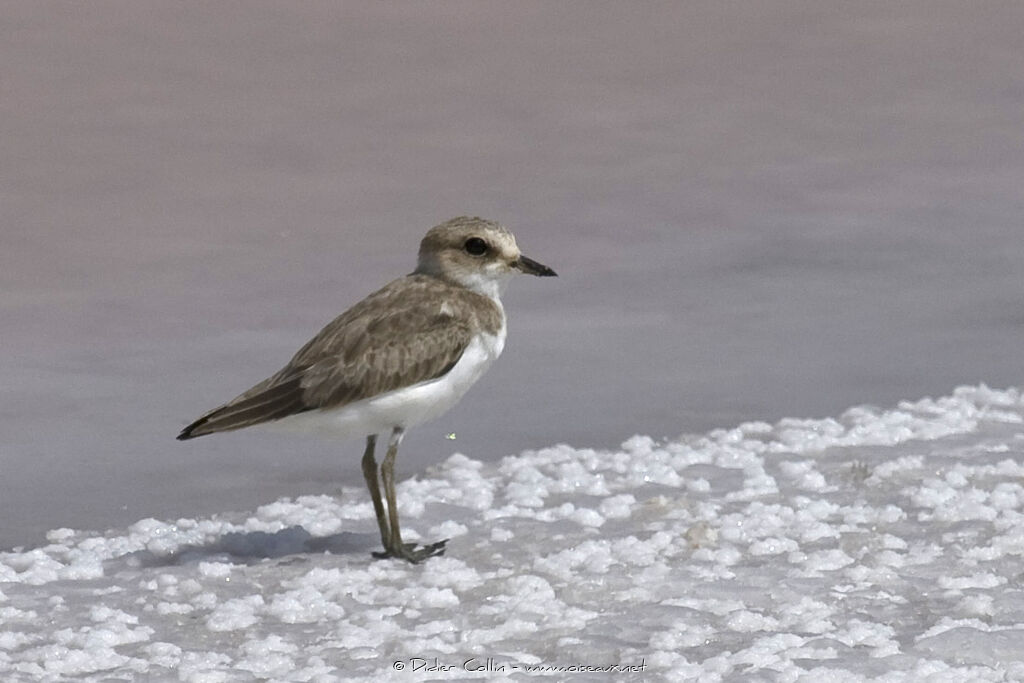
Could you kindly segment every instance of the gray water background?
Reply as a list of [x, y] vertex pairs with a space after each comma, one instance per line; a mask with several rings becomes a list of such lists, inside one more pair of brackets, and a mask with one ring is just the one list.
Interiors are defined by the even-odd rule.
[[944, 394], [960, 383], [1020, 385], [1024, 228], [1024, 4], [1009, 2], [818, 2], [87, 3], [7, 2], [0, 25], [0, 520], [0, 547], [43, 542], [42, 531], [59, 526], [100, 529], [150, 516], [171, 518], [253, 507], [278, 498], [360, 485], [360, 440], [338, 443], [254, 431], [179, 443], [173, 437], [186, 422], [278, 369], [322, 324], [372, 290], [413, 267], [417, 242], [428, 227], [457, 214], [477, 214], [509, 224], [527, 254], [559, 270], [559, 279], [518, 279], [505, 297], [511, 328], [505, 354], [462, 404], [443, 418], [412, 431], [400, 457], [400, 475], [412, 475], [457, 450], [484, 461], [554, 443], [611, 448], [634, 433], [670, 437], [756, 419], [837, 414], [849, 406]]

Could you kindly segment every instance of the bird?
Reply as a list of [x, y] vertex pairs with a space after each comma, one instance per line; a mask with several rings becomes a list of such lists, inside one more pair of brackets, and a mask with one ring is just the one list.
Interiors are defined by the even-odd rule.
[[[506, 336], [506, 315], [500, 298], [511, 278], [518, 273], [550, 278], [556, 271], [522, 254], [511, 231], [496, 221], [462, 215], [430, 228], [420, 242], [416, 270], [383, 286], [332, 320], [298, 351], [283, 368], [226, 403], [202, 415], [177, 434], [180, 441], [262, 424], [344, 438], [362, 436], [366, 439], [361, 465], [379, 527], [383, 551], [372, 553], [376, 558], [399, 558], [415, 564], [445, 552], [447, 540], [418, 545], [402, 541], [395, 489], [395, 460], [406, 430], [441, 415], [455, 404], [503, 352]], [[387, 434], [387, 451], [378, 469], [375, 453], [378, 437]]]

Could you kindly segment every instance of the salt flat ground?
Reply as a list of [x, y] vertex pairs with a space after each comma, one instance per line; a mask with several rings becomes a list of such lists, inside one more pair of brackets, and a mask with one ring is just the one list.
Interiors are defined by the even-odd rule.
[[417, 566], [368, 556], [379, 543], [368, 495], [356, 487], [331, 496], [284, 499], [252, 511], [170, 520], [143, 519], [127, 528], [103, 532], [56, 529], [43, 547], [0, 554], [0, 678], [6, 681], [84, 680], [285, 681], [484, 679], [774, 681], [1003, 681], [1024, 679], [1024, 594], [1019, 583], [1024, 541], [1024, 401], [1020, 390], [961, 387], [948, 397], [905, 402], [887, 411], [857, 406], [834, 418], [755, 422], [666, 442], [636, 435], [615, 449], [601, 451], [558, 445], [486, 463], [460, 453], [398, 487], [409, 537], [451, 538], [448, 555]]

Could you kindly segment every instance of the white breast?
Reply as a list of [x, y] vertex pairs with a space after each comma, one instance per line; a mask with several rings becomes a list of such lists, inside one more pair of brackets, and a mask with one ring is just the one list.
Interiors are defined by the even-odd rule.
[[450, 409], [483, 374], [500, 355], [505, 343], [506, 329], [504, 323], [496, 335], [482, 333], [473, 338], [454, 367], [443, 376], [356, 402], [335, 410], [305, 412], [270, 423], [268, 427], [278, 427], [294, 431], [313, 432], [338, 437], [354, 437], [388, 432], [395, 427], [407, 428], [437, 417]]

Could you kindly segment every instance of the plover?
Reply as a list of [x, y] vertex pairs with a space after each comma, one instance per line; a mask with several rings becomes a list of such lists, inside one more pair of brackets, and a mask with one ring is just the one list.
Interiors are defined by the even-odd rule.
[[[517, 272], [538, 276], [556, 276], [552, 269], [522, 255], [511, 232], [496, 222], [474, 217], [457, 217], [429, 230], [421, 242], [415, 271], [393, 281], [338, 316], [303, 346], [283, 369], [223, 405], [202, 416], [179, 433], [180, 440], [267, 423], [346, 437], [360, 435], [367, 439], [361, 466], [372, 500], [384, 548], [376, 557], [399, 557], [414, 563], [444, 552], [447, 539], [419, 547], [402, 541], [396, 500], [394, 462], [406, 429], [436, 417], [452, 407], [502, 353], [506, 335], [506, 318], [500, 297], [510, 278]], [[379, 470], [375, 456], [377, 436], [389, 432], [388, 449]]]

